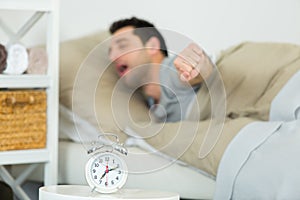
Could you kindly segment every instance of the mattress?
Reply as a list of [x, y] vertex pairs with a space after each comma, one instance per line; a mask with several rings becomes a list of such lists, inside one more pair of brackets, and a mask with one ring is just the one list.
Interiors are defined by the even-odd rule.
[[[130, 173], [130, 166], [137, 165], [141, 168], [145, 167], [145, 168], [154, 163], [164, 165], [166, 159], [157, 155], [151, 155], [151, 163], [137, 161], [135, 158], [130, 156], [131, 154], [142, 153], [146, 153], [145, 151], [137, 147], [129, 147], [128, 149], [129, 153], [126, 161], [129, 171], [128, 179], [124, 187], [127, 188], [150, 189], [155, 189], [179, 193], [181, 198], [198, 199], [212, 199], [215, 185], [215, 180], [203, 174], [197, 170], [185, 165], [177, 163], [173, 163], [158, 170], [154, 170], [150, 172], [140, 173]], [[59, 184], [87, 184], [84, 175], [84, 169], [87, 159], [89, 158], [85, 150], [81, 144], [69, 141], [60, 141], [59, 148]]]
[[[127, 138], [125, 145], [128, 150], [128, 155], [124, 158], [128, 166], [129, 173], [125, 188], [155, 189], [179, 193], [182, 198], [199, 199], [212, 199], [214, 191], [215, 183], [214, 177], [204, 172], [185, 163], [161, 153], [146, 143], [141, 140], [136, 140], [133, 138]], [[84, 145], [90, 142], [90, 138], [95, 138], [98, 133], [87, 121], [77, 116], [68, 109], [61, 105], [60, 108], [60, 134], [61, 140], [59, 143], [59, 183], [64, 184], [86, 184], [84, 173], [85, 164], [89, 158], [87, 154], [87, 145]], [[77, 132], [78, 129], [84, 129], [86, 133], [84, 138], [80, 137]], [[74, 124], [74, 120], [72, 120], [75, 115], [76, 119], [76, 127]]]

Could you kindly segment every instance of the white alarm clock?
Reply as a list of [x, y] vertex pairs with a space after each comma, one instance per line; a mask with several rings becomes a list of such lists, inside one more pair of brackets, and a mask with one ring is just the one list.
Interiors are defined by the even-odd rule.
[[95, 153], [90, 157], [87, 162], [85, 168], [85, 174], [88, 185], [92, 188], [92, 191], [96, 191], [100, 193], [111, 193], [116, 192], [123, 187], [126, 182], [128, 174], [128, 169], [126, 163], [118, 153], [113, 151], [115, 150], [123, 154], [127, 155], [127, 149], [119, 144], [115, 144], [111, 146], [111, 151], [105, 150], [101, 152], [94, 152], [100, 149], [101, 150], [105, 145], [91, 149], [87, 152], [90, 153]]

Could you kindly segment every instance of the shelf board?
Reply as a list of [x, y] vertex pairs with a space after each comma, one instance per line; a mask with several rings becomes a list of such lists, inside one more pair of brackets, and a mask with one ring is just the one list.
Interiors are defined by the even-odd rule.
[[48, 162], [49, 160], [49, 151], [46, 149], [31, 149], [29, 150], [22, 150], [4, 151], [0, 151], [0, 165], [17, 164], [36, 163]]
[[49, 76], [47, 75], [0, 75], [0, 88], [46, 88], [50, 86], [51, 84], [51, 80]]
[[14, 10], [24, 10], [33, 11], [31, 10], [38, 11], [49, 11], [53, 10], [53, 6], [49, 0], [9, 0], [1, 0], [0, 3], [0, 7], [1, 9]]

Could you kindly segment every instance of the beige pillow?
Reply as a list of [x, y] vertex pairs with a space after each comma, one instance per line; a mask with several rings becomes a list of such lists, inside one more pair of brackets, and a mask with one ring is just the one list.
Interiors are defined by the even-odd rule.
[[[106, 32], [100, 32], [95, 34], [74, 40], [63, 42], [60, 49], [60, 103], [70, 109], [81, 117], [89, 122], [101, 132], [111, 132], [119, 134], [121, 141], [125, 140], [127, 136], [122, 132], [128, 124], [135, 124], [136, 121], [144, 121], [148, 119], [148, 110], [141, 96], [136, 91], [133, 95], [120, 88], [114, 87], [118, 80], [116, 72], [108, 59], [108, 54], [109, 34]], [[80, 137], [84, 137], [84, 131], [79, 130]], [[125, 113], [124, 108], [129, 108]]]
[[60, 99], [60, 103], [71, 109], [72, 106], [72, 95], [74, 83], [75, 78], [80, 66], [84, 60], [93, 48], [98, 44], [109, 36], [108, 32], [100, 32], [88, 36], [63, 42], [60, 45], [60, 89], [59, 93]]
[[[223, 81], [226, 93], [226, 115], [231, 118], [244, 117], [254, 117], [260, 120], [267, 120], [268, 118], [271, 102], [286, 82], [296, 71], [300, 69], [300, 65], [296, 63], [300, 58], [300, 46], [291, 44], [281, 43], [245, 42], [229, 49], [223, 52], [217, 62], [217, 65]], [[209, 95], [207, 90], [201, 90], [198, 94], [198, 100], [204, 108], [210, 107], [210, 103], [208, 99]], [[203, 106], [202, 102], [208, 102]]]

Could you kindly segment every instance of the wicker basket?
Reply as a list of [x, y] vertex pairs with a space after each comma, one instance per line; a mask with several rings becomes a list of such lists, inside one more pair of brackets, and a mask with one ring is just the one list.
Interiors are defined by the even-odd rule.
[[32, 149], [40, 148], [44, 148], [46, 144], [46, 99], [47, 99], [45, 90], [5, 90], [0, 92], [0, 151], [9, 150]]

